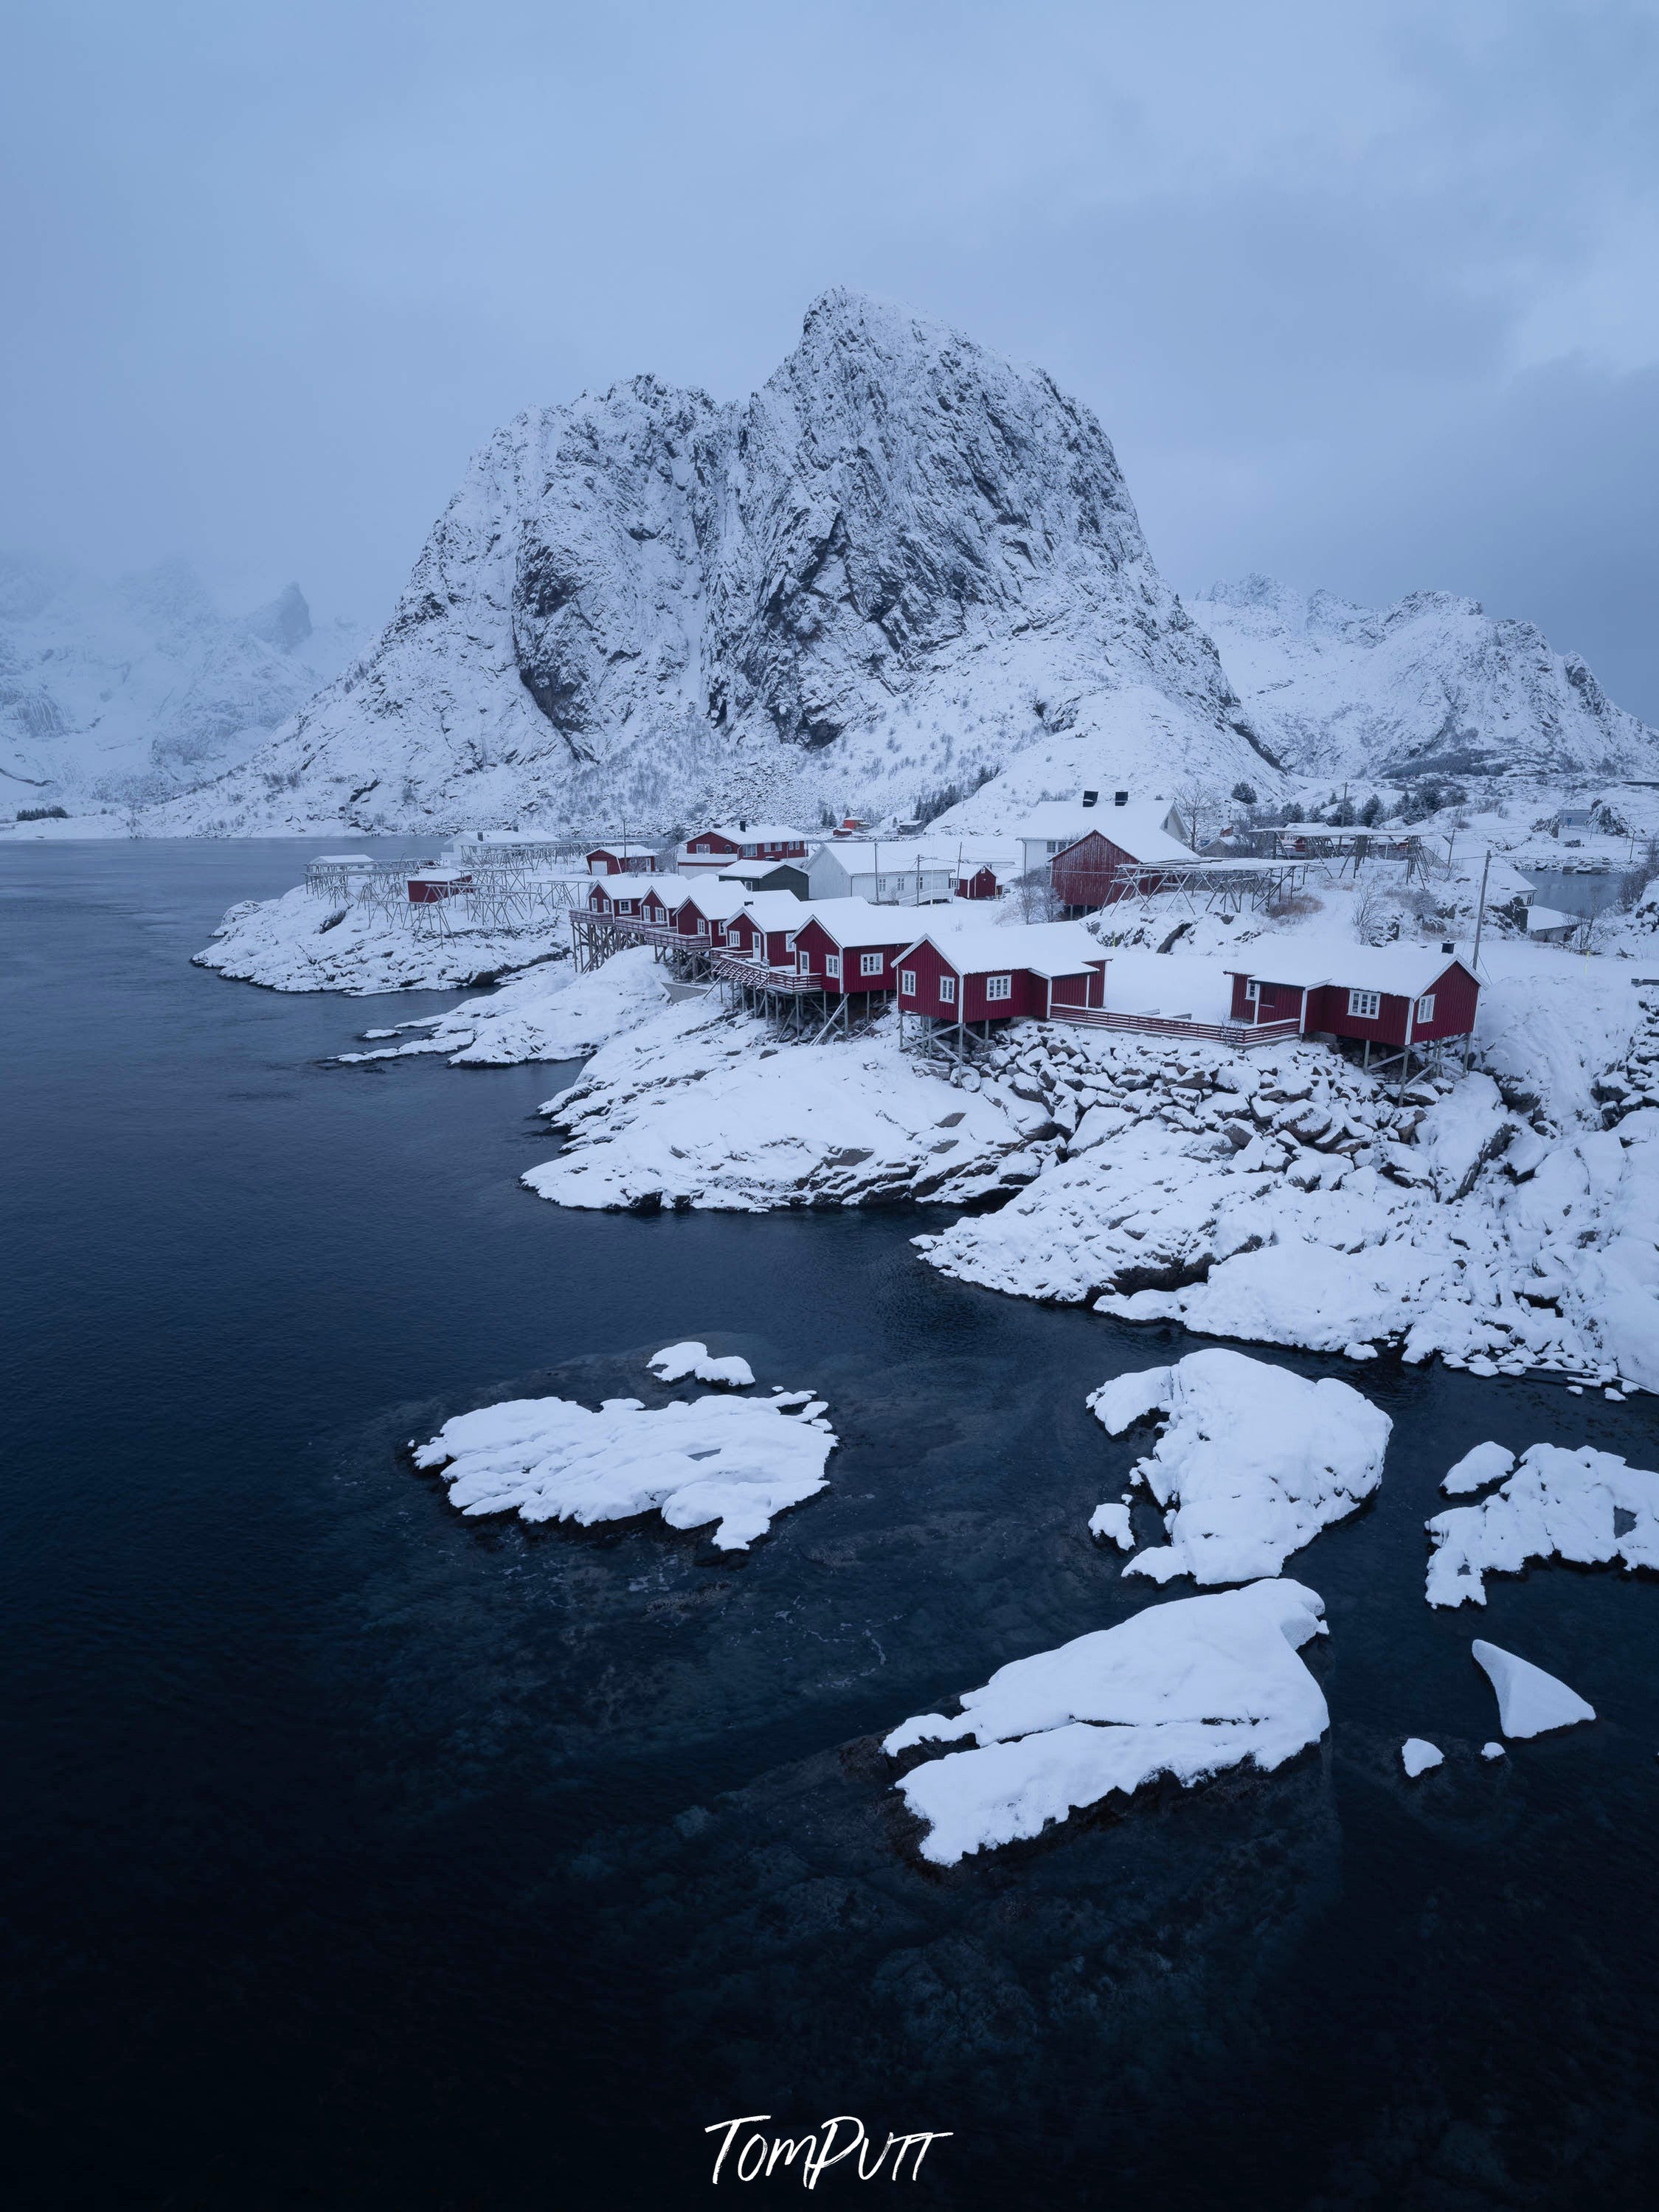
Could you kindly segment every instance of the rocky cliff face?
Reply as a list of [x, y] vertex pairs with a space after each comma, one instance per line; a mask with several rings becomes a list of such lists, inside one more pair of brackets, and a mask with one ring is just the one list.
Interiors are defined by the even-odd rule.
[[250, 755], [337, 672], [359, 641], [346, 625], [315, 633], [303, 594], [293, 585], [267, 605], [240, 619], [222, 617], [186, 565], [173, 562], [108, 586], [40, 561], [0, 557], [0, 808], [62, 804], [73, 811], [101, 805], [153, 802], [191, 788]]
[[908, 810], [923, 794], [974, 781], [1027, 756], [1039, 784], [1067, 793], [1083, 780], [1149, 786], [1186, 772], [1272, 779], [1271, 767], [1211, 645], [1156, 570], [1107, 437], [1042, 372], [1007, 363], [946, 328], [842, 291], [814, 304], [795, 352], [747, 404], [728, 407], [646, 378], [517, 418], [489, 440], [435, 526], [379, 647], [244, 767], [172, 813], [173, 826], [270, 826], [338, 814], [362, 828], [511, 820], [665, 826], [708, 806], [766, 808], [816, 819], [822, 806]]
[[1289, 764], [1309, 774], [1395, 781], [1430, 775], [1534, 775], [1547, 780], [1659, 775], [1659, 735], [1607, 699], [1582, 659], [1556, 653], [1532, 624], [1489, 617], [1477, 602], [1443, 592], [1419, 592], [1382, 611], [1363, 610], [1322, 591], [1307, 597], [1259, 574], [1217, 586], [1191, 601], [1194, 617], [1211, 635], [1258, 729]]

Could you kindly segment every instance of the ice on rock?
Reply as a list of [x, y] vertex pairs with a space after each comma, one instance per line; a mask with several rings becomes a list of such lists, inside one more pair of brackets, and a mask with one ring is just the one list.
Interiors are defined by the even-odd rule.
[[1491, 1762], [1501, 1759], [1506, 1756], [1505, 1746], [1495, 1741], [1488, 1741], [1481, 1746], [1480, 1755], [1483, 1760]]
[[1414, 1737], [1405, 1740], [1401, 1749], [1401, 1762], [1407, 1777], [1414, 1779], [1421, 1774], [1442, 1765], [1444, 1755], [1438, 1747], [1425, 1739]]
[[1389, 1417], [1351, 1386], [1328, 1376], [1315, 1382], [1230, 1350], [1213, 1348], [1190, 1354], [1175, 1364], [1119, 1376], [1092, 1394], [1087, 1402], [1108, 1431], [1116, 1436], [1149, 1413], [1162, 1410], [1169, 1416], [1156, 1447], [1133, 1470], [1164, 1512], [1169, 1544], [1143, 1552], [1123, 1569], [1162, 1581], [1187, 1573], [1203, 1584], [1241, 1582], [1277, 1574], [1289, 1554], [1311, 1540], [1322, 1527], [1344, 1517], [1377, 1487], [1392, 1424]]
[[[1477, 1504], [1449, 1509], [1425, 1523], [1434, 1547], [1427, 1569], [1425, 1595], [1431, 1606], [1450, 1607], [1486, 1601], [1484, 1577], [1489, 1572], [1519, 1574], [1529, 1562], [1560, 1558], [1576, 1565], [1622, 1564], [1627, 1570], [1659, 1568], [1659, 1474], [1631, 1468], [1621, 1456], [1587, 1447], [1574, 1450], [1547, 1444], [1532, 1446], [1497, 1491]], [[1469, 1466], [1471, 1453], [1446, 1477], [1445, 1488]]]
[[606, 1400], [597, 1411], [559, 1397], [506, 1401], [455, 1417], [414, 1455], [417, 1467], [441, 1470], [452, 1504], [470, 1516], [515, 1511], [526, 1521], [573, 1520], [584, 1526], [658, 1510], [671, 1527], [684, 1530], [715, 1522], [713, 1541], [720, 1549], [743, 1549], [767, 1530], [773, 1516], [826, 1487], [825, 1463], [837, 1440], [815, 1399], [797, 1412], [781, 1400], [732, 1399], [722, 1395], [647, 1410], [636, 1399]]
[[1324, 1628], [1322, 1599], [1293, 1580], [1265, 1579], [1238, 1590], [1155, 1604], [1127, 1620], [1000, 1668], [986, 1686], [965, 1693], [959, 1719], [931, 1713], [913, 1717], [884, 1739], [890, 1756], [924, 1744], [972, 1738], [976, 1747], [949, 1753], [912, 1769], [896, 1785], [927, 1830], [921, 1856], [938, 1864], [1039, 1833], [1046, 1825], [1116, 1791], [1127, 1795], [1164, 1773], [1187, 1785], [1243, 1763], [1269, 1772], [1319, 1739], [1329, 1723], [1323, 1694], [1297, 1653]]
[[690, 1340], [667, 1346], [655, 1353], [647, 1363], [650, 1370], [666, 1384], [689, 1378], [734, 1389], [749, 1387], [755, 1380], [750, 1364], [738, 1355], [714, 1358], [702, 1341]]
[[1498, 1700], [1500, 1725], [1506, 1737], [1526, 1738], [1596, 1719], [1595, 1709], [1568, 1686], [1535, 1665], [1488, 1642], [1477, 1639], [1471, 1645], [1473, 1656], [1491, 1680]]
[[1462, 1496], [1476, 1492], [1509, 1474], [1516, 1464], [1514, 1454], [1496, 1442], [1486, 1442], [1473, 1448], [1448, 1471], [1440, 1487], [1446, 1495]]

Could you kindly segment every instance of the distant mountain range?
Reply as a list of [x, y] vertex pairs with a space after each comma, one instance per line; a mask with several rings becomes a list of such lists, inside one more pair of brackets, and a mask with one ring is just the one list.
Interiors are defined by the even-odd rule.
[[345, 623], [316, 630], [297, 585], [240, 619], [222, 617], [188, 566], [175, 561], [110, 585], [24, 556], [0, 556], [0, 809], [60, 803], [73, 813], [104, 804], [150, 804], [196, 787], [258, 749], [362, 648], [367, 639]]
[[1476, 601], [1442, 592], [1418, 592], [1381, 611], [1362, 609], [1322, 591], [1307, 597], [1259, 574], [1216, 586], [1190, 601], [1192, 615], [1211, 637], [1257, 729], [1273, 750], [1301, 772], [1377, 781], [1519, 773], [1554, 779], [1659, 775], [1659, 734], [1607, 699], [1582, 658], [1558, 653], [1531, 623], [1490, 617]]
[[978, 814], [1097, 786], [1156, 798], [1195, 781], [1278, 798], [1300, 773], [1364, 781], [1520, 770], [1551, 776], [1659, 775], [1659, 739], [1527, 624], [1490, 620], [1473, 601], [1422, 593], [1377, 614], [1252, 577], [1183, 605], [1153, 562], [1110, 444], [1095, 417], [1039, 369], [1009, 362], [945, 326], [841, 289], [813, 303], [797, 348], [753, 398], [730, 406], [646, 377], [514, 418], [476, 455], [377, 643], [313, 634], [298, 589], [238, 623], [217, 617], [188, 571], [169, 567], [101, 592], [18, 564], [0, 570], [0, 790], [160, 801], [146, 818], [162, 831], [279, 830], [335, 821], [362, 831], [512, 823], [665, 829], [705, 812], [930, 814], [986, 785]]

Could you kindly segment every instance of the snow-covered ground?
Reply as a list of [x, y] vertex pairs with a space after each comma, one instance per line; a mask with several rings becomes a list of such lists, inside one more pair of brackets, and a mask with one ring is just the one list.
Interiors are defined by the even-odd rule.
[[709, 1207], [740, 1210], [878, 1202], [909, 1196], [959, 1200], [1006, 1188], [1036, 1172], [1036, 1162], [1007, 1158], [1043, 1117], [1006, 1087], [957, 1092], [900, 1050], [893, 1017], [830, 1047], [782, 1042], [759, 1018], [727, 1015], [713, 998], [672, 1005], [617, 1037], [593, 1057], [579, 1082], [546, 1107], [569, 1139], [563, 1153], [525, 1174], [529, 1188], [562, 1205], [588, 1207]]
[[1295, 1581], [1267, 1579], [1237, 1590], [1154, 1605], [1127, 1620], [1002, 1667], [984, 1686], [963, 1693], [957, 1719], [931, 1712], [911, 1717], [890, 1734], [882, 1747], [892, 1757], [921, 1746], [971, 1738], [976, 1748], [948, 1753], [911, 1769], [896, 1784], [911, 1811], [928, 1825], [921, 1854], [939, 1865], [1041, 1832], [1046, 1825], [1116, 1791], [1127, 1795], [1162, 1774], [1189, 1784], [1246, 1762], [1271, 1771], [1318, 1740], [1329, 1723], [1324, 1696], [1297, 1653], [1312, 1637], [1326, 1633], [1322, 1598]]
[[596, 1411], [561, 1397], [505, 1401], [456, 1417], [413, 1454], [419, 1468], [441, 1470], [452, 1504], [469, 1516], [514, 1511], [527, 1522], [573, 1520], [584, 1526], [658, 1511], [671, 1528], [687, 1530], [715, 1522], [712, 1540], [719, 1549], [742, 1550], [769, 1529], [773, 1516], [816, 1494], [826, 1486], [825, 1464], [837, 1438], [823, 1419], [826, 1405], [805, 1391], [779, 1393], [763, 1400], [720, 1393], [647, 1410], [638, 1399], [607, 1399]]
[[1427, 1568], [1427, 1602], [1439, 1607], [1486, 1602], [1485, 1574], [1520, 1574], [1530, 1562], [1559, 1558], [1581, 1565], [1620, 1562], [1628, 1570], [1659, 1571], [1659, 1474], [1630, 1467], [1622, 1457], [1588, 1447], [1574, 1450], [1548, 1444], [1534, 1444], [1517, 1463], [1501, 1446], [1485, 1444], [1457, 1463], [1442, 1486], [1454, 1496], [1501, 1479], [1501, 1487], [1478, 1504], [1449, 1509], [1426, 1523], [1435, 1549]]
[[298, 887], [274, 900], [242, 902], [231, 908], [195, 963], [230, 977], [284, 991], [334, 990], [350, 995], [368, 995], [404, 988], [442, 988], [483, 982], [568, 952], [568, 930], [562, 919], [541, 931], [494, 934], [468, 930], [451, 935], [419, 935], [401, 916], [394, 922], [367, 902], [335, 903]]
[[1090, 1397], [1088, 1403], [1108, 1431], [1115, 1436], [1154, 1412], [1167, 1417], [1161, 1436], [1131, 1473], [1164, 1511], [1168, 1542], [1131, 1559], [1124, 1571], [1162, 1582], [1188, 1573], [1200, 1583], [1237, 1583], [1279, 1574], [1288, 1554], [1310, 1542], [1322, 1527], [1349, 1514], [1378, 1486], [1392, 1421], [1351, 1386], [1328, 1376], [1316, 1382], [1224, 1348], [1192, 1353], [1175, 1364], [1118, 1375]]
[[343, 1063], [441, 1054], [457, 1066], [500, 1065], [581, 1059], [665, 1006], [666, 974], [646, 947], [633, 947], [617, 955], [598, 969], [578, 975], [567, 962], [538, 965], [507, 980], [489, 995], [465, 1001], [448, 1012], [398, 1026], [397, 1031], [365, 1031], [371, 1041], [390, 1034], [405, 1036], [402, 1043], [374, 1043], [371, 1050], [338, 1055]]

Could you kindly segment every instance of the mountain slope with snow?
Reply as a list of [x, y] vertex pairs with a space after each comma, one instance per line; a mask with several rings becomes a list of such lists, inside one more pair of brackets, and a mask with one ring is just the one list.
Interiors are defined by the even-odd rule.
[[337, 672], [361, 641], [344, 623], [313, 631], [308, 606], [296, 585], [240, 619], [222, 617], [185, 563], [173, 562], [110, 586], [21, 556], [0, 556], [0, 807], [66, 805], [72, 812], [101, 803], [150, 803], [190, 789], [250, 755]]
[[1093, 416], [1038, 370], [1007, 362], [944, 326], [842, 290], [814, 303], [797, 349], [750, 400], [730, 407], [646, 377], [516, 418], [488, 441], [433, 531], [380, 645], [247, 764], [167, 816], [176, 830], [214, 818], [249, 829], [341, 817], [358, 829], [520, 818], [575, 825], [626, 819], [660, 827], [713, 805], [816, 817], [823, 806], [908, 811], [921, 795], [993, 775], [1030, 747], [1042, 749], [1042, 775], [1066, 791], [1082, 778], [1139, 786], [1176, 773], [1272, 775], [1214, 652], [1154, 566], [1109, 442]]
[[1609, 701], [1581, 658], [1556, 653], [1533, 624], [1488, 617], [1478, 602], [1443, 592], [1418, 592], [1382, 611], [1363, 610], [1321, 590], [1308, 597], [1257, 574], [1232, 585], [1218, 584], [1189, 603], [1267, 744], [1302, 773], [1397, 782], [1418, 775], [1469, 776], [1509, 772], [1555, 778], [1659, 776], [1659, 734]]

